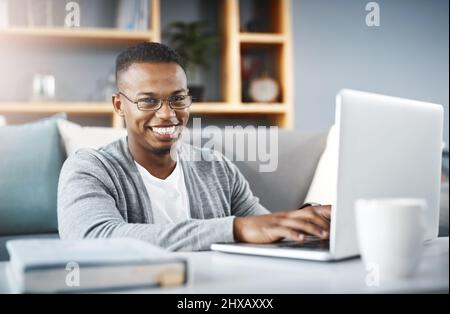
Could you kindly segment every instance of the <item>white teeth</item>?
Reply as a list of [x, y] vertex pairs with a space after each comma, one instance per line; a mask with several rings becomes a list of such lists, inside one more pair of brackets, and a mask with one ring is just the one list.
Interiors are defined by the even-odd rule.
[[170, 126], [172, 127], [152, 127], [152, 130], [157, 133], [160, 134], [167, 134], [171, 135], [171, 134], [175, 133], [176, 127], [174, 126]]

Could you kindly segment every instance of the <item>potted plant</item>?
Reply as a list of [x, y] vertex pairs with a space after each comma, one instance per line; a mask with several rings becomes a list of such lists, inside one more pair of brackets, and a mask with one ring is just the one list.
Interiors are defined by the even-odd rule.
[[209, 69], [210, 65], [209, 62], [211, 57], [216, 51], [217, 36], [209, 34], [205, 31], [207, 24], [205, 21], [199, 21], [187, 22], [177, 21], [169, 24], [167, 34], [171, 47], [177, 51], [181, 57], [184, 64], [188, 80], [188, 88], [193, 98], [199, 101], [203, 101], [204, 86], [201, 85], [200, 80], [200, 69]]

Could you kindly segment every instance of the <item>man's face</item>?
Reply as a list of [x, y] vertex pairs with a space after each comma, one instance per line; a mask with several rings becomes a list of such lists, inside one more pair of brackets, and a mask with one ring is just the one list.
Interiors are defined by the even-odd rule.
[[[113, 100], [117, 111], [125, 118], [129, 140], [146, 150], [159, 154], [164, 154], [170, 152], [170, 149], [179, 138], [183, 129], [187, 124], [189, 116], [189, 108], [178, 110], [171, 109], [166, 100], [158, 111], [142, 111], [122, 95], [120, 96], [115, 96]], [[161, 98], [165, 99], [170, 96], [181, 95], [185, 95], [188, 93], [186, 76], [184, 71], [177, 63], [134, 63], [125, 72], [121, 73], [119, 86], [121, 91], [132, 100], [135, 101], [152, 98]]]

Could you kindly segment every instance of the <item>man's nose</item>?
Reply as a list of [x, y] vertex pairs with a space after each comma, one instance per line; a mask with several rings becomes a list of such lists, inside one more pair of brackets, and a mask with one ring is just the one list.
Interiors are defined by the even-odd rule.
[[170, 106], [168, 101], [164, 100], [162, 105], [160, 109], [156, 112], [158, 116], [163, 117], [172, 117], [176, 116], [175, 111]]

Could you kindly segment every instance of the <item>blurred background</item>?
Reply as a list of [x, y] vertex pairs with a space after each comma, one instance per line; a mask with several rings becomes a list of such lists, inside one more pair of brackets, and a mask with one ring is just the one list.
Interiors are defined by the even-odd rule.
[[0, 115], [5, 116], [8, 124], [21, 123], [60, 111], [68, 112], [70, 119], [84, 125], [123, 126], [113, 113], [110, 103], [111, 93], [115, 91], [114, 62], [118, 53], [126, 47], [145, 40], [161, 41], [178, 49], [188, 64], [190, 85], [197, 101], [192, 115], [203, 117], [202, 124], [227, 125], [274, 125], [306, 131], [327, 130], [334, 122], [335, 94], [342, 88], [351, 88], [443, 104], [446, 112], [444, 138], [448, 144], [449, 65], [448, 0], [379, 0], [379, 26], [367, 26], [366, 19], [371, 12], [365, 8], [369, 1], [350, 0], [125, 0], [0, 0]]
[[[9, 259], [4, 244], [13, 237], [57, 236], [57, 193], [59, 173], [64, 159], [81, 147], [99, 147], [125, 135], [124, 122], [113, 110], [110, 98], [116, 90], [114, 67], [117, 55], [129, 46], [148, 41], [162, 42], [176, 49], [183, 59], [187, 72], [189, 89], [195, 101], [191, 109], [191, 117], [202, 117], [201, 126], [277, 126], [281, 128], [277, 150], [277, 168], [275, 172], [260, 173], [252, 163], [237, 163], [263, 205], [272, 210], [294, 208], [308, 199], [309, 191], [318, 190], [327, 197], [331, 184], [329, 172], [323, 170], [334, 166], [333, 159], [326, 156], [330, 128], [334, 122], [336, 95], [343, 87], [442, 104], [445, 110], [444, 141], [449, 142], [449, 0], [443, 0], [87, 0], [0, 0], [0, 261]], [[448, 235], [448, 147], [443, 152], [440, 205], [440, 235]], [[68, 121], [61, 117], [16, 127], [10, 127], [57, 114], [66, 113]], [[104, 128], [90, 128], [81, 126], [99, 126]]]

